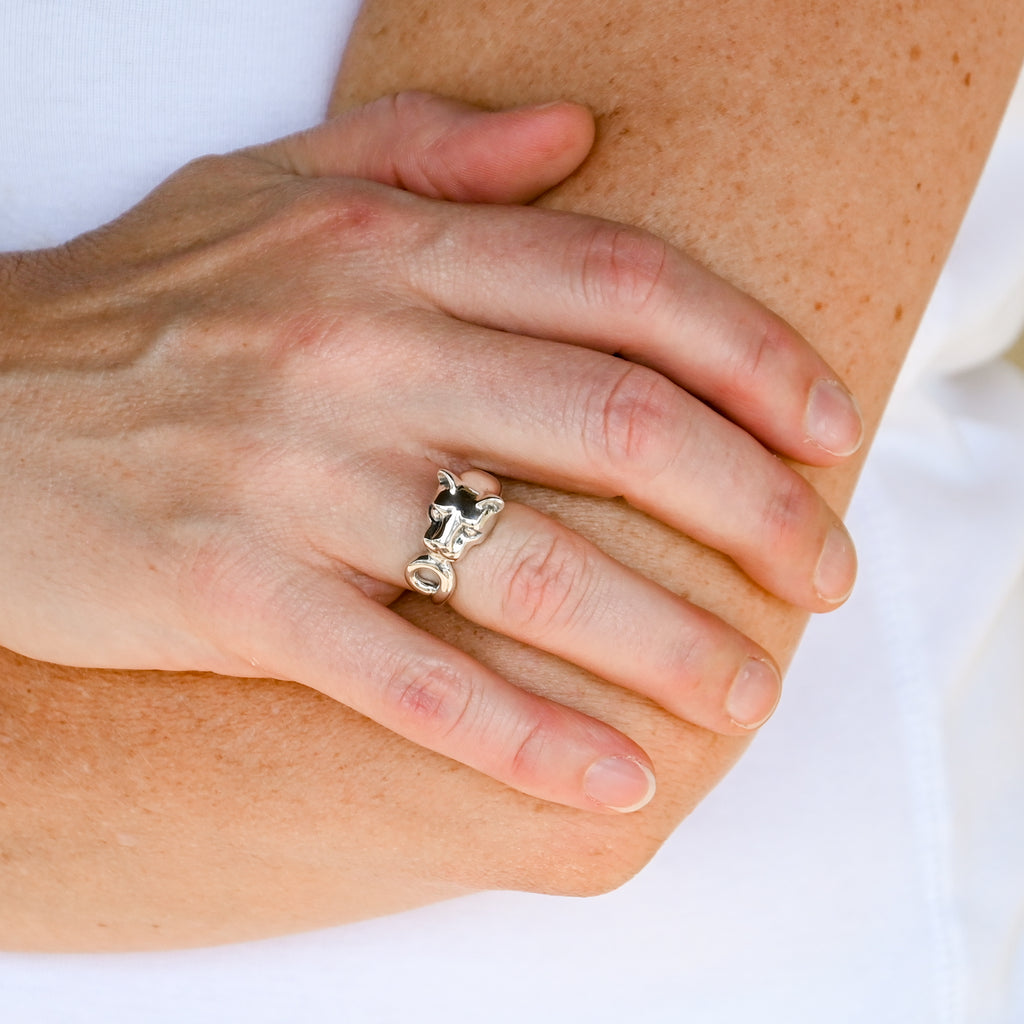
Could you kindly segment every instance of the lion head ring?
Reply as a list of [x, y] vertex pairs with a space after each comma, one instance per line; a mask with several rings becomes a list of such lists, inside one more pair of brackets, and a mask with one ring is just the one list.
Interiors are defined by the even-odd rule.
[[456, 586], [454, 563], [470, 548], [480, 543], [492, 529], [505, 503], [498, 494], [482, 494], [469, 487], [458, 477], [445, 469], [438, 472], [439, 491], [429, 508], [430, 524], [423, 539], [427, 552], [412, 560], [406, 567], [405, 574], [409, 586], [419, 593], [430, 597], [437, 603], [442, 603], [450, 597]]

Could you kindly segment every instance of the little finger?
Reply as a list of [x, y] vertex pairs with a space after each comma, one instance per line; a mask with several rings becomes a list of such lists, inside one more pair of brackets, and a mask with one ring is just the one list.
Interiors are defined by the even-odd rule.
[[[473, 469], [458, 476], [446, 470], [438, 474], [440, 489], [417, 521], [426, 526], [422, 552], [407, 563], [404, 576], [415, 591], [452, 604], [466, 618], [591, 671], [602, 678], [649, 697], [679, 717], [723, 734], [740, 734], [762, 725], [774, 710], [780, 696], [781, 680], [769, 654], [734, 628], [615, 561], [578, 534], [528, 506], [501, 500], [496, 479]], [[377, 575], [389, 582], [400, 578], [400, 566]], [[382, 535], [374, 543], [379, 550], [395, 550]], [[411, 518], [402, 535], [412, 534], [417, 520]]]
[[639, 746], [610, 726], [518, 687], [461, 652], [407, 622], [327, 571], [297, 581], [248, 641], [260, 665], [280, 678], [293, 679], [317, 689], [411, 741], [460, 762], [530, 796], [586, 810], [630, 812], [645, 806], [654, 795], [655, 781], [650, 760]]

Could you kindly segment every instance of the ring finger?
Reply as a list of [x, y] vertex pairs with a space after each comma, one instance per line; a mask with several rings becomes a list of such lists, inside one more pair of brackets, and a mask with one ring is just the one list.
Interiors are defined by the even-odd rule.
[[[780, 676], [768, 654], [736, 629], [612, 559], [578, 534], [526, 505], [507, 501], [483, 541], [451, 562], [449, 569], [456, 579], [451, 605], [469, 620], [560, 657], [614, 683], [647, 696], [681, 718], [720, 733], [741, 734], [762, 725], [775, 709], [781, 690]], [[405, 511], [388, 525], [397, 531], [390, 538], [363, 530], [359, 552], [352, 552], [346, 560], [369, 575], [404, 585], [405, 561], [394, 560], [382, 572], [379, 551], [396, 551], [394, 536], [414, 537], [428, 525], [427, 505], [402, 501]], [[490, 490], [487, 474], [465, 473], [461, 481], [483, 502]]]
[[477, 623], [554, 654], [605, 679], [645, 695], [679, 717], [720, 733], [739, 733], [759, 727], [771, 716], [781, 693], [780, 676], [768, 653], [725, 622], [625, 567], [576, 533], [526, 505], [508, 502], [487, 543], [471, 553], [467, 564], [459, 569], [459, 582], [451, 601], [456, 610]]

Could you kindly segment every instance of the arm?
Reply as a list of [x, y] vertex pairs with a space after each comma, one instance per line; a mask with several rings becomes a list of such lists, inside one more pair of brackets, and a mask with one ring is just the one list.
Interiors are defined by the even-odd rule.
[[[659, 234], [772, 307], [804, 333], [853, 388], [870, 427], [876, 424], [974, 186], [1020, 64], [1024, 34], [1009, 5], [943, 3], [915, 13], [872, 1], [839, 6], [803, 3], [706, 5], [681, 2], [654, 8], [640, 2], [533, 3], [525, 14], [512, 5], [368, 0], [351, 41], [336, 89], [334, 106], [399, 88], [426, 88], [492, 105], [566, 95], [599, 113], [598, 151], [578, 175], [549, 195], [548, 203], [644, 226]], [[805, 616], [771, 602], [718, 560], [682, 543], [667, 580], [746, 629], [784, 659], [796, 644]], [[846, 507], [863, 455], [842, 467], [808, 475], [836, 508]], [[617, 521], [597, 530], [606, 546], [624, 532]], [[371, 59], [384, 38], [392, 60]], [[660, 560], [647, 559], [635, 553], [657, 577]]]
[[[742, 751], [743, 741], [706, 733], [666, 715], [649, 702], [469, 625], [450, 613], [407, 602], [408, 613], [513, 678], [608, 720], [642, 743], [659, 769], [660, 795], [640, 816], [612, 819], [539, 804], [400, 740], [311, 692], [279, 684], [200, 677], [140, 677], [56, 669], [8, 657], [4, 663], [6, 853], [3, 869], [8, 944], [33, 947], [153, 945], [219, 941], [345, 920], [490, 886], [584, 893], [606, 890], [634, 872]], [[773, 24], [723, 7], [685, 23], [678, 6], [668, 15], [624, 3], [617, 8], [632, 34], [589, 14], [600, 5], [573, 4], [573, 23], [554, 37], [544, 4], [526, 19], [495, 9], [434, 4], [406, 46], [411, 59], [386, 81], [371, 59], [373, 41], [399, 30], [389, 19], [410, 6], [371, 3], [354, 40], [343, 83], [351, 97], [409, 85], [430, 86], [491, 101], [568, 94], [603, 113], [598, 151], [574, 185], [554, 200], [656, 228], [777, 308], [815, 341], [857, 391], [873, 422], [976, 176], [1020, 52], [1019, 29], [983, 30], [994, 16], [947, 4], [899, 25], [860, 10], [877, 39], [860, 36], [851, 21], [838, 36], [833, 21], [794, 28], [796, 9], [773, 4]], [[617, 505], [520, 488], [519, 494], [566, 517], [611, 552], [721, 612], [782, 657], [794, 646], [803, 618], [755, 590], [725, 562]], [[836, 504], [852, 487], [852, 477], [832, 470], [821, 483]], [[644, 82], [640, 70], [672, 67], [673, 57], [684, 72]], [[483, 73], [477, 81], [460, 65], [459, 54], [472, 53]], [[484, 30], [488, 39], [524, 40], [503, 50], [474, 40]]]

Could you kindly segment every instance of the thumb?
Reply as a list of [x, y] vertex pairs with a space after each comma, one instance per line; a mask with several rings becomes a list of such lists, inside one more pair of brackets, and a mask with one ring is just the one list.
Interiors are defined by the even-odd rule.
[[557, 184], [579, 166], [593, 145], [594, 121], [587, 108], [568, 102], [493, 112], [424, 92], [406, 92], [384, 98], [345, 113], [315, 128], [248, 151], [303, 176], [342, 176], [361, 177], [428, 197], [463, 202], [527, 202]]

